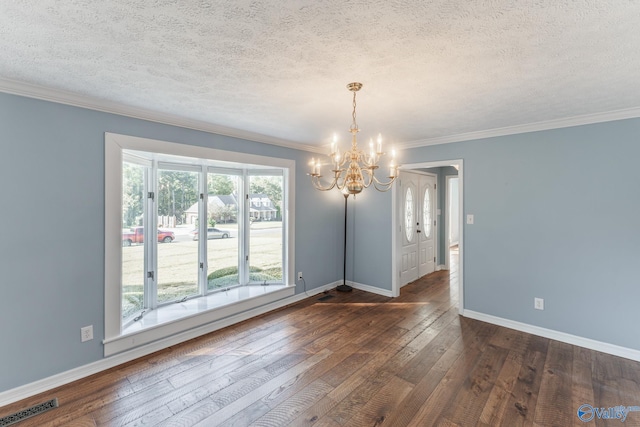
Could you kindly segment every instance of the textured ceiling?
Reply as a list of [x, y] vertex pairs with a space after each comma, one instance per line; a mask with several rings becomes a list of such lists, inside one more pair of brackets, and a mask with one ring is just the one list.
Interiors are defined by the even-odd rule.
[[1, 0], [0, 5], [0, 78], [56, 89], [99, 100], [251, 132], [308, 145], [325, 145], [334, 131], [347, 141], [351, 116], [351, 95], [344, 86], [354, 80], [365, 84], [358, 96], [358, 121], [364, 137], [381, 132], [389, 140], [405, 143], [525, 124], [640, 107], [640, 0], [495, 0], [473, 1], [393, 0], [359, 1], [315, 0], [302, 1], [128, 0]]

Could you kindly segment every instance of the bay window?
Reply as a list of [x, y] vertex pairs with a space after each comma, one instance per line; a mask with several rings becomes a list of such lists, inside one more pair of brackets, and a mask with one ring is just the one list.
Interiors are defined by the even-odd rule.
[[[293, 239], [292, 181], [294, 161], [250, 155], [112, 134], [105, 134], [106, 169], [105, 174], [105, 354], [111, 354], [153, 341], [281, 299], [294, 294], [292, 253]], [[259, 205], [251, 204], [252, 199], [262, 200]]]

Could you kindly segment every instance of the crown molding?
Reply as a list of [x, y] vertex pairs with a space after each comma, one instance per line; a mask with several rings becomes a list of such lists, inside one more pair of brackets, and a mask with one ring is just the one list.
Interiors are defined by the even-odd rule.
[[118, 103], [94, 98], [65, 91], [17, 81], [8, 79], [0, 78], [0, 92], [42, 100], [114, 114], [164, 124], [235, 138], [298, 150], [316, 153], [323, 153], [322, 148], [265, 135], [191, 119], [145, 109], [128, 106]]
[[[141, 108], [133, 107], [110, 101], [98, 99], [65, 91], [17, 81], [0, 77], [0, 92], [58, 103], [83, 108], [200, 131], [308, 152], [324, 154], [327, 149], [310, 145], [243, 130], [158, 112]], [[640, 117], [640, 107], [624, 109], [539, 122], [471, 132], [453, 135], [397, 143], [396, 148], [401, 149], [406, 149], [504, 136], [606, 122]]]
[[571, 127], [640, 117], [640, 107], [624, 109], [600, 113], [590, 114], [546, 121], [505, 127], [446, 136], [433, 138], [429, 138], [401, 143], [396, 144], [398, 148], [405, 149], [459, 142], [525, 133]]

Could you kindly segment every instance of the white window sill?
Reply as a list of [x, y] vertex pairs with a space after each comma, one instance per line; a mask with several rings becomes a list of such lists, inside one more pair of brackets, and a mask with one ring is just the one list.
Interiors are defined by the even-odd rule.
[[201, 298], [197, 298], [180, 303], [170, 304], [147, 312], [141, 320], [126, 327], [120, 336], [105, 339], [104, 344], [105, 357], [199, 327], [212, 322], [247, 311], [295, 294], [295, 286], [277, 285], [251, 285], [234, 288], [224, 292], [218, 292]]

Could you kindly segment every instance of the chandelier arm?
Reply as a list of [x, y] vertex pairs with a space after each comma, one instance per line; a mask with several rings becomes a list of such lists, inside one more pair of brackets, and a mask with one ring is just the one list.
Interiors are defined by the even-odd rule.
[[381, 183], [374, 181], [374, 188], [379, 191], [381, 192], [385, 192], [391, 189], [392, 185], [394, 181], [392, 181], [388, 183]]
[[342, 173], [346, 170], [344, 169], [340, 169], [339, 173], [337, 174], [335, 179], [336, 183], [336, 188], [341, 191], [346, 185], [346, 176]]
[[386, 191], [392, 186], [395, 181], [396, 177], [390, 178], [389, 182], [384, 182], [380, 181], [377, 177], [373, 177], [375, 185], [374, 183], [374, 185], [376, 189], [380, 189], [377, 187], [380, 186], [387, 188], [386, 189], [381, 191]]
[[363, 175], [363, 184], [364, 188], [368, 188], [371, 184], [375, 182], [375, 177], [372, 169], [368, 168], [363, 168], [362, 171], [368, 178], [368, 183], [366, 180]]
[[338, 180], [337, 176], [333, 179], [329, 186], [326, 187], [321, 184], [319, 180], [320, 176], [318, 175], [312, 175], [312, 182], [315, 188], [321, 191], [328, 191], [334, 188], [335, 187]]

